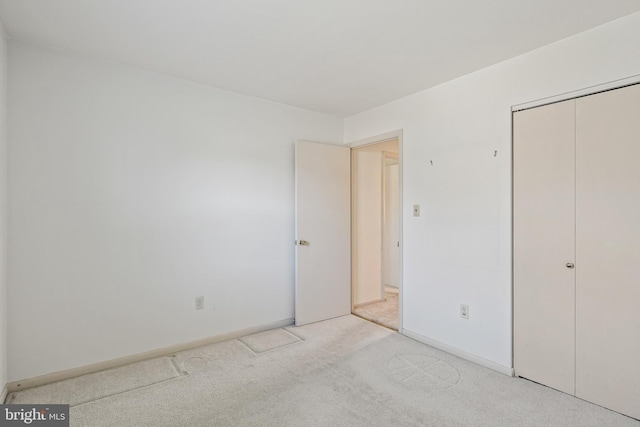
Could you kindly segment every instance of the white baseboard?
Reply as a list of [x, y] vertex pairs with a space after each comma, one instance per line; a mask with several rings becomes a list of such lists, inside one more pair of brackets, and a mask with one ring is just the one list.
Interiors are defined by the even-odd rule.
[[403, 328], [400, 333], [415, 340], [464, 359], [506, 375], [510, 376], [514, 376], [514, 369], [511, 367], [502, 365], [476, 355], [438, 341], [423, 336], [419, 334]]
[[393, 286], [385, 285], [385, 293], [387, 293], [397, 295], [399, 294], [399, 290], [397, 287]]
[[14, 381], [7, 384], [3, 392], [3, 402], [7, 394], [13, 392], [72, 378], [82, 375], [93, 373], [142, 361], [159, 357], [168, 356], [182, 351], [191, 349], [256, 333], [293, 325], [295, 319], [290, 318], [282, 320], [247, 328], [170, 346], [128, 356], [61, 371], [51, 373], [18, 381]]
[[355, 304], [353, 306], [354, 309], [357, 308], [363, 307], [369, 305], [375, 304], [376, 303], [383, 302], [384, 300], [383, 298], [379, 298], [377, 299], [361, 303]]

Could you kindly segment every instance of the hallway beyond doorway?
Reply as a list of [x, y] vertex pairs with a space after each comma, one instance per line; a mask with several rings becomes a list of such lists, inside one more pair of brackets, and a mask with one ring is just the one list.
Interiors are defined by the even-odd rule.
[[398, 293], [396, 287], [394, 293], [393, 288], [386, 287], [385, 292], [385, 299], [382, 301], [364, 305], [354, 308], [353, 314], [357, 316], [396, 331], [398, 330]]

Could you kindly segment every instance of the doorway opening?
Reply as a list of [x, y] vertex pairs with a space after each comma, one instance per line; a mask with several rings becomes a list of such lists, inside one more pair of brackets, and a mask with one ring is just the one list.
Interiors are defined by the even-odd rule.
[[396, 331], [400, 329], [400, 210], [399, 137], [353, 147], [351, 151], [352, 221], [352, 313], [358, 316]]

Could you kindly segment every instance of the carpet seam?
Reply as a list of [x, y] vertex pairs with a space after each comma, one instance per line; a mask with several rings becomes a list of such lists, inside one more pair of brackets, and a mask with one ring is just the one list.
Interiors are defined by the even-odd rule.
[[101, 400], [128, 393], [155, 386], [167, 382], [185, 377], [185, 375], [179, 375], [174, 377], [163, 380], [153, 383], [120, 392], [119, 393], [115, 393], [91, 400], [72, 405], [68, 405], [72, 408], [77, 407], [95, 402], [97, 402]]
[[294, 333], [292, 333], [294, 332], [288, 329], [291, 327], [287, 327], [283, 328], [280, 328], [284, 331], [288, 333], [294, 337], [301, 341], [306, 341], [305, 338], [302, 337]]
[[377, 322], [373, 321], [362, 316], [354, 312], [351, 314], [374, 325], [390, 330], [390, 331], [398, 333], [398, 330]]
[[242, 337], [236, 339], [250, 349], [252, 353], [256, 356], [286, 347], [290, 345], [296, 344], [300, 342], [304, 342], [305, 340], [292, 333], [288, 331], [284, 328], [277, 328], [280, 330], [292, 336], [297, 339], [297, 341], [285, 344], [278, 346], [262, 351], [258, 351], [249, 345], [249, 344], [242, 340]]
[[174, 355], [170, 357], [170, 361], [174, 368], [178, 374], [178, 376], [181, 376], [188, 375], [188, 372], [180, 367], [176, 359], [175, 355]]

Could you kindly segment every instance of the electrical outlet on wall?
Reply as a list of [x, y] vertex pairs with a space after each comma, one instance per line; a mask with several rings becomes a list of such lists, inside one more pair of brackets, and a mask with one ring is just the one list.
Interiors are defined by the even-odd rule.
[[204, 309], [204, 296], [200, 296], [196, 297], [196, 310], [200, 310]]
[[469, 319], [469, 306], [465, 304], [461, 304], [460, 307], [460, 317], [464, 318], [465, 319]]

